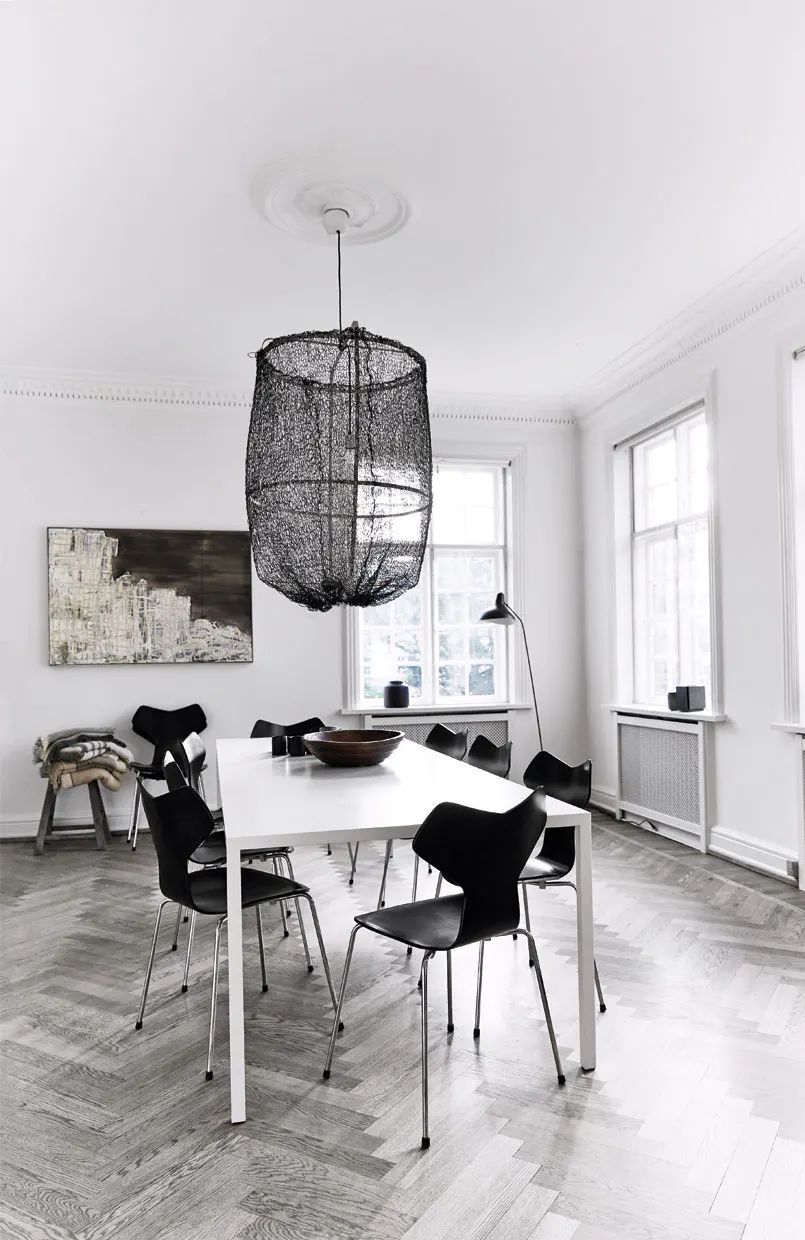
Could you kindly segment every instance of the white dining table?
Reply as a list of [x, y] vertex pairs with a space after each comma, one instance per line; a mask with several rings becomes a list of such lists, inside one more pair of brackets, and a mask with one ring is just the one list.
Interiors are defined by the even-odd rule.
[[[231, 1121], [237, 1124], [246, 1120], [245, 1043], [242, 945], [241, 858], [242, 851], [289, 845], [297, 846], [410, 838], [436, 805], [447, 800], [494, 812], [508, 811], [530, 791], [517, 782], [501, 778], [407, 740], [381, 765], [361, 768], [329, 768], [312, 757], [272, 757], [270, 739], [256, 739], [222, 739], [217, 742], [218, 770], [226, 837]], [[585, 1071], [596, 1068], [596, 1051], [591, 844], [590, 813], [549, 797], [547, 801], [547, 827], [574, 826], [576, 843], [579, 1039], [580, 1064]]]

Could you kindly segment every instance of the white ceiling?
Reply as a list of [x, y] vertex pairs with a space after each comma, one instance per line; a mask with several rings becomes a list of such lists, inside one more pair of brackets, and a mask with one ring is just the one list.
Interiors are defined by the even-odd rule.
[[247, 354], [264, 336], [335, 325], [334, 255], [273, 229], [250, 202], [250, 182], [266, 162], [319, 149], [386, 181], [407, 196], [413, 215], [404, 230], [390, 240], [345, 251], [345, 316], [424, 352], [434, 389], [562, 398], [629, 347], [805, 221], [805, 6], [801, 0], [475, 0], [329, 0], [145, 0], [0, 4], [0, 157], [4, 186], [0, 199], [0, 362], [15, 366], [167, 377], [247, 386], [253, 369]]

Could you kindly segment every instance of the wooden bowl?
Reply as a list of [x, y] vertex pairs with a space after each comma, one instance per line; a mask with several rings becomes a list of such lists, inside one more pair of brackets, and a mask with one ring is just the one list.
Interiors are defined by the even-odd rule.
[[396, 749], [403, 737], [403, 733], [396, 730], [335, 730], [311, 733], [304, 736], [304, 743], [309, 752], [325, 764], [340, 767], [359, 767], [379, 765]]

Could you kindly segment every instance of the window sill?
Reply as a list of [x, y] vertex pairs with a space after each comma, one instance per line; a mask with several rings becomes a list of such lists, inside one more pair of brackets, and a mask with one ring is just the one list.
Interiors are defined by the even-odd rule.
[[787, 723], [781, 722], [773, 722], [770, 726], [776, 730], [805, 736], [805, 722], [791, 722]]
[[719, 723], [727, 720], [727, 716], [722, 713], [716, 713], [708, 711], [688, 712], [670, 710], [666, 707], [635, 704], [610, 704], [603, 707], [612, 713], [627, 714], [646, 717], [678, 720], [701, 721], [711, 723]]
[[441, 715], [501, 713], [511, 711], [525, 711], [533, 709], [529, 704], [506, 702], [497, 702], [484, 705], [447, 704], [423, 706], [412, 702], [409, 707], [387, 708], [377, 705], [366, 705], [340, 709], [341, 716], [369, 715], [375, 716], [408, 714], [413, 715]]

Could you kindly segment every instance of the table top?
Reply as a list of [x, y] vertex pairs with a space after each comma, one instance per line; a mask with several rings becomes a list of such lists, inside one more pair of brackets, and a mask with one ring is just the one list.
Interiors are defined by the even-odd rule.
[[[495, 812], [506, 812], [530, 794], [523, 785], [496, 776], [405, 739], [383, 765], [353, 769], [329, 767], [312, 757], [272, 757], [270, 739], [222, 739], [217, 742], [218, 770], [227, 842], [244, 848], [411, 837], [433, 808], [442, 801], [451, 801]], [[548, 797], [548, 826], [585, 825], [589, 820], [587, 812]]]

